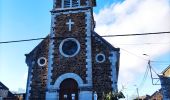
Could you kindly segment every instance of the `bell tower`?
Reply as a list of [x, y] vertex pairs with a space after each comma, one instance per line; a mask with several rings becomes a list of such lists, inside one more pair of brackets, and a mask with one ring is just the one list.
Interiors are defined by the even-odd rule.
[[[51, 28], [49, 45], [48, 62], [47, 84], [46, 93], [46, 99], [64, 100], [65, 99], [72, 98], [72, 100], [78, 100], [75, 98], [79, 98], [79, 100], [92, 100], [92, 91], [93, 83], [92, 74], [93, 76], [92, 69], [92, 45], [91, 47], [92, 39], [92, 30], [93, 32], [95, 26], [93, 16], [93, 8], [96, 4], [95, 0], [54, 0], [53, 8], [51, 12]], [[65, 87], [63, 86], [68, 85], [68, 88]], [[69, 84], [71, 85], [69, 88]]]
[[27, 85], [26, 96], [26, 100], [88, 100], [102, 100], [105, 98], [103, 94], [105, 94], [118, 91], [117, 86], [119, 70], [119, 64], [120, 52], [119, 54], [120, 49], [114, 47], [108, 42], [94, 31], [95, 23], [93, 17], [93, 7], [97, 5], [95, 0], [54, 0], [53, 8], [51, 11], [51, 23], [50, 34], [40, 43], [28, 54], [26, 54], [26, 62], [29, 68], [28, 73]]

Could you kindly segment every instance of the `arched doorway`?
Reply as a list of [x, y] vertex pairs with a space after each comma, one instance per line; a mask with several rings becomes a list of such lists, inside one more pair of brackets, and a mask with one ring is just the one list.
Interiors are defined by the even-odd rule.
[[59, 97], [60, 95], [59, 100], [78, 100], [78, 86], [77, 82], [73, 79], [69, 78], [70, 79], [66, 79], [60, 84]]

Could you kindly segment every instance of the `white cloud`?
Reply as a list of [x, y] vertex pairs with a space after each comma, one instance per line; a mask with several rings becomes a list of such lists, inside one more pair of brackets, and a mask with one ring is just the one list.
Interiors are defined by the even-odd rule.
[[[102, 35], [124, 34], [136, 34], [148, 32], [153, 32], [170, 31], [170, 1], [168, 0], [125, 0], [124, 2], [116, 4], [112, 4], [110, 7], [106, 7], [99, 12], [98, 14], [94, 14], [96, 23], [96, 32]], [[120, 74], [119, 78], [120, 83], [130, 83], [126, 81], [133, 81], [139, 77], [135, 74], [142, 74], [145, 70], [145, 66], [146, 68], [147, 61], [141, 59], [149, 59], [141, 54], [147, 53], [152, 59], [153, 59], [169, 52], [170, 52], [170, 45], [166, 44], [138, 45], [120, 45], [123, 44], [133, 44], [154, 43], [170, 43], [170, 34], [164, 34], [162, 35], [138, 36], [134, 37], [118, 37], [106, 38], [110, 43], [121, 48], [124, 48], [121, 51], [120, 70]], [[132, 53], [130, 53], [126, 51], [130, 51]], [[134, 55], [138, 55], [140, 57], [138, 57]]]

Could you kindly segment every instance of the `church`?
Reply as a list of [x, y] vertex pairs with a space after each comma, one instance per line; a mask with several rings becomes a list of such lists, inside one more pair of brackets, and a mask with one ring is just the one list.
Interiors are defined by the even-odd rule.
[[50, 32], [45, 39], [40, 42], [30, 53], [26, 54], [26, 63], [28, 66], [28, 74], [26, 90], [26, 100], [88, 100], [103, 100], [103, 94], [111, 92], [117, 92], [118, 88], [117, 84], [118, 80], [119, 67], [120, 49], [114, 47], [94, 31], [95, 25], [93, 14], [93, 9], [96, 5], [96, 0], [53, 0], [53, 8], [51, 11], [51, 23]]

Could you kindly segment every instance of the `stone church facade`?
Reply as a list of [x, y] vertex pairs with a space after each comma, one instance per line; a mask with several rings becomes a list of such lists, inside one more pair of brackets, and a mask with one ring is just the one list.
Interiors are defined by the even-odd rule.
[[170, 92], [170, 64], [159, 76], [158, 74], [161, 84], [162, 92], [163, 96], [163, 100], [170, 100], [170, 94], [169, 96]]
[[38, 45], [28, 54], [26, 54], [26, 62], [29, 68], [28, 73], [26, 96], [26, 100], [35, 100], [33, 99], [42, 100], [94, 100], [96, 97], [98, 100], [102, 100], [103, 93], [114, 92], [118, 92], [117, 86], [119, 67], [119, 48], [115, 48], [104, 39], [100, 36], [94, 31], [95, 26], [95, 22], [93, 16], [93, 7], [96, 6], [96, 0], [54, 0], [54, 4], [51, 13], [51, 30], [49, 35]]

